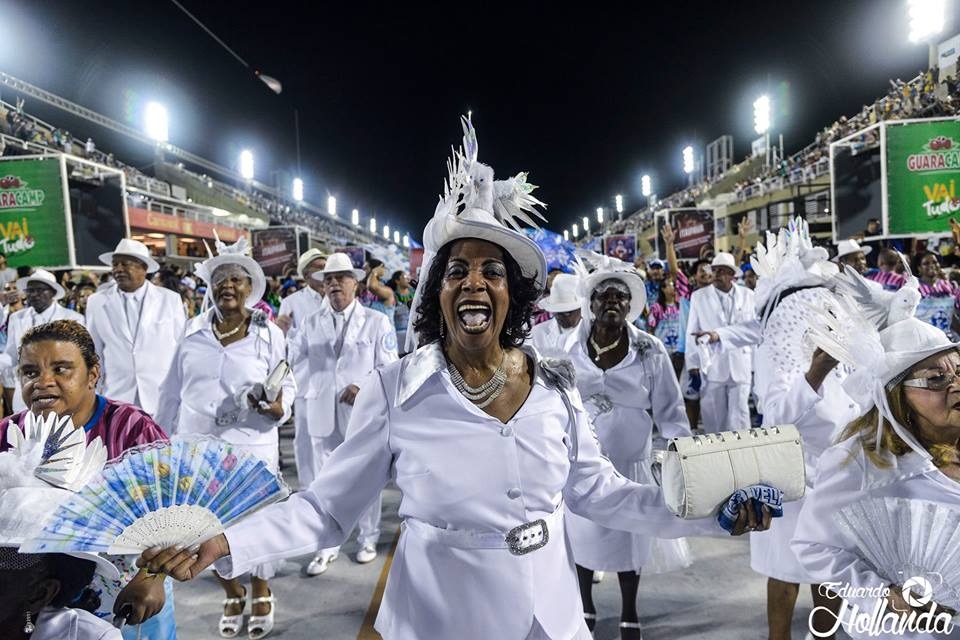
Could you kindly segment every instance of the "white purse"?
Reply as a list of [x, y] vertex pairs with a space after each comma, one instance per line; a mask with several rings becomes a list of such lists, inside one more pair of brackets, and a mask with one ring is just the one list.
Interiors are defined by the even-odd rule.
[[671, 439], [663, 456], [660, 478], [666, 505], [677, 516], [687, 519], [703, 518], [715, 515], [735, 491], [756, 484], [763, 484], [782, 490], [784, 502], [794, 501], [803, 497], [805, 489], [805, 470], [801, 436], [794, 425], [783, 425], [774, 427], [723, 432]]

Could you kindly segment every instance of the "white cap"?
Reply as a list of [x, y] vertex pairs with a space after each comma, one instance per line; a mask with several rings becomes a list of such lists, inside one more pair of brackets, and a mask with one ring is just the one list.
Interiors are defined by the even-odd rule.
[[99, 256], [100, 261], [108, 266], [112, 266], [113, 256], [118, 255], [132, 257], [145, 263], [147, 271], [147, 273], [153, 273], [159, 270], [160, 266], [153, 258], [145, 244], [135, 240], [125, 238], [120, 240], [116, 248], [113, 252], [104, 253]]

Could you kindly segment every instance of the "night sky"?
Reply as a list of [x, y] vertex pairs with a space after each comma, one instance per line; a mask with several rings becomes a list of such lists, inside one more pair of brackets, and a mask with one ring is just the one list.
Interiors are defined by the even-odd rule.
[[[254, 67], [282, 81], [285, 91], [277, 97], [170, 2], [0, 0], [4, 26], [0, 44], [0, 69], [139, 128], [145, 103], [155, 99], [169, 108], [170, 142], [233, 168], [241, 148], [255, 150], [258, 180], [269, 182], [271, 169], [296, 170], [293, 108], [299, 108], [303, 173], [308, 200], [321, 205], [329, 193], [337, 196], [341, 217], [354, 207], [416, 237], [435, 208], [450, 145], [460, 143], [459, 115], [472, 108], [482, 161], [492, 165], [500, 178], [527, 169], [555, 229], [566, 227], [601, 206], [612, 209], [614, 193], [623, 193], [628, 211], [641, 206], [640, 174], [651, 173], [656, 193], [664, 197], [683, 183], [679, 150], [688, 143], [699, 147], [723, 134], [733, 134], [738, 161], [750, 151], [753, 99], [766, 91], [774, 100], [774, 133], [783, 133], [788, 153], [811, 142], [817, 130], [884, 93], [890, 77], [910, 78], [926, 65], [926, 47], [908, 43], [905, 0], [852, 0], [794, 3], [765, 2], [630, 4], [578, 3], [575, 11], [555, 9], [556, 4], [416, 3], [381, 4], [182, 0], [184, 5]], [[98, 141], [100, 147], [134, 163], [149, 163], [149, 152], [141, 145], [64, 118], [59, 111], [29, 102], [26, 110]]]

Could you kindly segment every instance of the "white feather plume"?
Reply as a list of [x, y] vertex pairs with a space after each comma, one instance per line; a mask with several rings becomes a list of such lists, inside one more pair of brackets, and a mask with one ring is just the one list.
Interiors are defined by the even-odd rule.
[[39, 460], [32, 472], [36, 477], [52, 485], [74, 491], [83, 486], [102, 469], [107, 459], [107, 451], [99, 437], [87, 444], [85, 431], [75, 427], [69, 416], [60, 417], [52, 412], [45, 418], [29, 412], [25, 415], [23, 427], [11, 423], [7, 431], [7, 441], [11, 454], [26, 458], [36, 456], [36, 450], [40, 451]]
[[884, 350], [877, 327], [867, 318], [858, 304], [845, 294], [838, 294], [830, 298], [824, 298], [820, 306], [805, 304], [810, 314], [807, 319], [808, 329], [806, 336], [818, 347], [842, 363], [859, 371], [877, 372], [884, 368]]
[[852, 268], [846, 268], [833, 279], [835, 291], [850, 297], [862, 310], [864, 316], [876, 329], [881, 330], [891, 325], [914, 316], [921, 298], [918, 281], [911, 273], [904, 285], [897, 291], [886, 291], [879, 284], [865, 279]]

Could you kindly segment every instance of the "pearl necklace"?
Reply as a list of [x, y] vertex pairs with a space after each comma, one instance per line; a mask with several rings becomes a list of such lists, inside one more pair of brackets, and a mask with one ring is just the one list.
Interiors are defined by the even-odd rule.
[[589, 341], [595, 352], [594, 361], [599, 363], [601, 355], [616, 348], [620, 343], [622, 335], [617, 337], [617, 339], [611, 344], [602, 348], [597, 344], [592, 335], [591, 334]]
[[459, 371], [451, 362], [447, 363], [448, 372], [454, 385], [462, 395], [482, 409], [490, 404], [503, 392], [507, 378], [505, 368], [506, 352], [504, 351], [501, 361], [497, 369], [489, 380], [478, 387], [472, 387], [467, 384]]
[[231, 330], [224, 333], [220, 333], [217, 329], [216, 324], [216, 320], [212, 324], [212, 329], [214, 334], [217, 339], [221, 341], [226, 338], [230, 337], [236, 334], [243, 328], [245, 323], [242, 321], [238, 326]]

